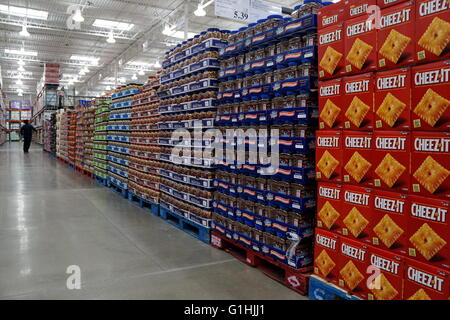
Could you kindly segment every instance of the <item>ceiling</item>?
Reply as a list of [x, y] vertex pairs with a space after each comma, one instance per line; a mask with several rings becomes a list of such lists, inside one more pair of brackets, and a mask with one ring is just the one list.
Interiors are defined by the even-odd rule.
[[[0, 6], [5, 5], [49, 12], [46, 20], [36, 19], [30, 15], [26, 17], [0, 12], [0, 75], [3, 81], [3, 90], [9, 97], [15, 95], [19, 87], [32, 100], [35, 95], [44, 71], [43, 62], [56, 62], [61, 64], [62, 84], [79, 95], [94, 96], [107, 90], [109, 86], [114, 87], [116, 76], [128, 82], [145, 82], [146, 77], [157, 69], [151, 65], [157, 61], [161, 62], [166, 51], [181, 41], [180, 39], [163, 35], [162, 30], [165, 23], [178, 24], [177, 30], [184, 30], [185, 9], [188, 13], [188, 32], [198, 33], [211, 27], [233, 30], [243, 27], [242, 23], [214, 16], [214, 4], [206, 7], [206, 17], [198, 17], [193, 14], [201, 0], [183, 1], [179, 0], [0, 0]], [[128, 31], [113, 30], [116, 43], [112, 44], [106, 41], [112, 29], [93, 26], [95, 19], [111, 20], [135, 25]], [[68, 22], [76, 7], [80, 7], [84, 20], [78, 28], [68, 28]], [[95, 57], [99, 59], [96, 66], [84, 61], [72, 60], [72, 55]], [[21, 50], [37, 52], [37, 56], [29, 56], [6, 53], [4, 49]], [[19, 58], [25, 62], [21, 85], [17, 84], [18, 66]], [[275, 4], [291, 8], [300, 1], [270, 0]], [[26, 37], [19, 34], [25, 23], [30, 36]], [[83, 76], [79, 75], [80, 70], [87, 65], [89, 71]], [[68, 80], [78, 75], [78, 81], [69, 86]], [[141, 76], [137, 73], [141, 69], [145, 71], [145, 75]], [[139, 80], [131, 80], [135, 73]]]

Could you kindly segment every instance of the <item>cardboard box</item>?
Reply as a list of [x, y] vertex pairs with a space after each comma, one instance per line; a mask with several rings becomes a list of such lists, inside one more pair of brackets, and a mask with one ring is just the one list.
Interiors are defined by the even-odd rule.
[[382, 9], [392, 6], [397, 5], [403, 2], [405, 2], [408, 0], [377, 0], [377, 6], [381, 8]]
[[342, 131], [320, 130], [316, 132], [316, 179], [319, 181], [342, 183]]
[[369, 291], [368, 296], [368, 300], [403, 300], [404, 257], [395, 253], [377, 248], [370, 247], [370, 256], [369, 258], [370, 266], [374, 268], [368, 272], [373, 272], [371, 277], [369, 275], [368, 286]]
[[377, 30], [375, 26], [375, 19], [368, 19], [367, 15], [346, 21], [344, 25], [345, 29], [344, 45], [345, 49], [345, 69], [342, 75], [347, 75], [356, 74], [375, 71], [377, 68]]
[[339, 236], [335, 233], [320, 229], [316, 229], [315, 237], [314, 254], [314, 273], [320, 277], [328, 281], [337, 285], [338, 281], [339, 271], [338, 264], [340, 256], [339, 251]]
[[341, 78], [327, 81], [319, 81], [319, 125], [320, 129], [343, 129], [343, 112], [342, 87], [342, 82]]
[[392, 70], [376, 73], [376, 85], [375, 96], [374, 117], [375, 129], [380, 130], [410, 130], [411, 100], [411, 68], [401, 68]]
[[344, 237], [340, 237], [339, 253], [340, 253], [338, 264], [339, 272], [338, 285], [352, 294], [366, 300], [368, 296], [367, 277], [367, 270], [369, 266], [369, 249], [368, 245], [362, 242], [354, 240]]
[[390, 191], [408, 193], [410, 188], [410, 150], [411, 134], [407, 131], [376, 131], [374, 133], [375, 142], [373, 155], [374, 167], [374, 187]]
[[449, 244], [450, 238], [450, 225], [448, 217], [450, 202], [443, 200], [417, 196], [410, 196], [410, 207], [408, 219], [407, 237], [409, 244], [408, 256], [412, 259], [430, 264], [440, 268], [450, 269], [450, 248]]
[[368, 19], [368, 13], [367, 13], [370, 6], [376, 5], [377, 1], [378, 0], [342, 0], [344, 8], [344, 19], [347, 20], [363, 16]]
[[334, 24], [326, 28], [320, 29], [319, 34], [319, 46], [318, 50], [319, 72], [319, 80], [329, 79], [334, 77], [341, 76], [345, 67], [344, 32], [344, 28], [343, 24]]
[[413, 132], [412, 139], [411, 170], [411, 193], [419, 195], [437, 197], [450, 200], [450, 132]]
[[320, 182], [318, 185], [317, 214], [317, 227], [328, 230], [334, 231], [340, 229], [339, 221], [341, 221], [340, 217], [343, 215], [342, 206], [342, 198], [343, 196], [342, 185], [338, 184]]
[[416, 0], [416, 33], [415, 40], [417, 60], [421, 62], [438, 60], [439, 59], [450, 57], [449, 41], [450, 19], [450, 3], [446, 0]]
[[343, 132], [344, 138], [343, 163], [343, 176], [344, 182], [357, 185], [373, 186], [373, 159], [372, 161], [373, 136], [373, 132], [346, 131]]
[[357, 75], [349, 77], [345, 77], [343, 80], [343, 85], [344, 89], [342, 98], [344, 107], [343, 114], [344, 128], [352, 130], [369, 131], [373, 130], [373, 116], [374, 94], [374, 73], [367, 73], [365, 74]]
[[409, 1], [392, 7], [386, 8], [381, 11], [381, 15], [377, 37], [378, 68], [389, 68], [410, 65], [415, 63], [415, 46], [414, 42], [415, 30], [415, 6], [413, 1]]
[[344, 10], [343, 1], [341, 1], [336, 3], [330, 4], [319, 9], [318, 12], [318, 24], [319, 32], [324, 28], [334, 25], [341, 24], [344, 22]]
[[433, 131], [450, 131], [450, 90], [448, 89], [450, 84], [450, 60], [446, 60], [429, 64], [418, 66], [412, 68], [412, 77], [413, 81], [412, 92], [412, 109], [411, 118], [412, 122], [411, 126], [414, 130]]
[[372, 218], [369, 225], [371, 242], [372, 246], [385, 250], [389, 250], [394, 253], [407, 256], [408, 252], [408, 243], [407, 234], [409, 209], [410, 207], [408, 195], [400, 193], [389, 192], [380, 190], [374, 190], [372, 208]]
[[373, 191], [371, 188], [347, 185], [345, 185], [343, 191], [342, 214], [340, 218], [339, 225], [342, 226], [337, 232], [345, 236], [361, 241], [370, 242], [370, 230], [369, 225], [372, 218], [372, 203]]
[[404, 289], [404, 300], [448, 300], [450, 295], [450, 276], [448, 271], [434, 267], [428, 264], [421, 263], [407, 258], [405, 262]]

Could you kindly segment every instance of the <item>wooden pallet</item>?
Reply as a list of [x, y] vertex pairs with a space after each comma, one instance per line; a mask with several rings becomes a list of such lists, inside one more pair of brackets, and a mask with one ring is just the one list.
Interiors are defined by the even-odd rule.
[[277, 281], [300, 294], [306, 296], [308, 293], [308, 280], [310, 273], [298, 270], [253, 250], [213, 230], [211, 233], [211, 245], [227, 252], [242, 262], [252, 267], [255, 267], [267, 276]]
[[142, 198], [130, 192], [128, 192], [128, 200], [134, 204], [138, 205], [139, 207], [144, 209], [157, 216], [159, 216], [159, 205], [157, 204]]
[[309, 282], [309, 289], [308, 296], [310, 300], [362, 300], [355, 296], [350, 294], [346, 291], [339, 287], [322, 279], [315, 275], [311, 275]]

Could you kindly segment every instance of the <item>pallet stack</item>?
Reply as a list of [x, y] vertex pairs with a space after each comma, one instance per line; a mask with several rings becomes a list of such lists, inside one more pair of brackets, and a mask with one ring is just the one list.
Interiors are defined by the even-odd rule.
[[108, 172], [108, 145], [107, 136], [108, 132], [107, 128], [109, 120], [109, 116], [110, 108], [109, 110], [110, 100], [105, 99], [101, 99], [95, 103], [94, 133], [93, 140], [93, 167], [94, 178], [99, 182], [106, 186], [109, 177]]
[[83, 170], [85, 164], [84, 153], [85, 147], [84, 143], [85, 127], [85, 121], [84, 114], [85, 110], [89, 107], [89, 101], [85, 100], [79, 100], [77, 105], [75, 109], [76, 125], [76, 141], [75, 164], [75, 168], [78, 170]]
[[84, 166], [83, 168], [87, 174], [93, 174], [93, 149], [94, 129], [95, 109], [92, 105], [92, 102], [90, 102], [89, 105], [84, 112], [83, 117], [84, 130], [83, 137], [83, 141], [84, 147], [83, 151], [84, 153], [83, 157], [84, 161]]
[[68, 156], [69, 166], [74, 167], [76, 162], [76, 150], [77, 148], [76, 143], [77, 145], [76, 130], [77, 122], [76, 115], [77, 117], [76, 112], [71, 110], [67, 110], [66, 113], [67, 113], [68, 129]]
[[60, 125], [58, 127], [58, 132], [59, 142], [58, 140], [59, 150], [57, 155], [60, 160], [69, 163], [69, 132], [71, 123], [72, 113], [71, 111], [63, 111], [58, 113], [59, 121]]

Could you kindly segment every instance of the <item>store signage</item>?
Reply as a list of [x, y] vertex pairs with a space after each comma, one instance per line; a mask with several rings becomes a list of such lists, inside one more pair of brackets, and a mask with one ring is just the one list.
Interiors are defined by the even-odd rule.
[[257, 20], [265, 18], [270, 15], [275, 14], [281, 14], [281, 7], [271, 3], [271, 2], [260, 0], [215, 0], [215, 15], [218, 16], [243, 22], [248, 23], [252, 23], [257, 21]]

